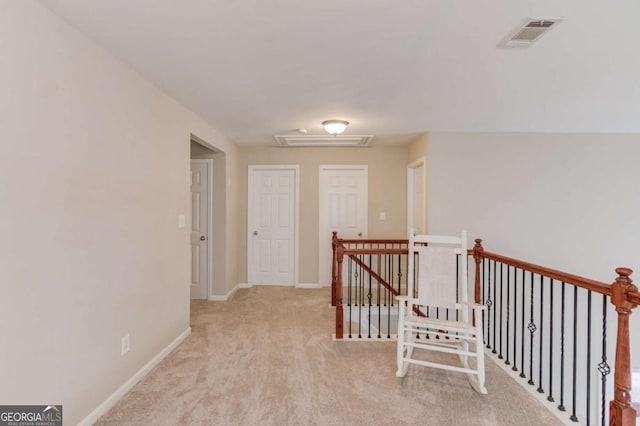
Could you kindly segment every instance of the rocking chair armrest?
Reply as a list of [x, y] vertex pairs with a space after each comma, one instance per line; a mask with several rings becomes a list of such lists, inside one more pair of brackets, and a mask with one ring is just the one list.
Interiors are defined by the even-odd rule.
[[476, 303], [472, 302], [462, 302], [463, 305], [466, 305], [474, 309], [486, 310], [487, 309], [486, 305]]
[[417, 304], [418, 300], [417, 298], [413, 298], [405, 295], [401, 296], [396, 296], [396, 300], [399, 302], [406, 302], [411, 305]]

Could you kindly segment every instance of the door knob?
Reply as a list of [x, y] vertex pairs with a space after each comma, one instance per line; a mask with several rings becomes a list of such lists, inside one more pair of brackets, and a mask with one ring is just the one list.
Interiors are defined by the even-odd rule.
[[201, 242], [202, 241], [205, 241], [206, 239], [206, 238], [204, 235], [200, 237]]
[[255, 236], [259, 235], [258, 234], [258, 231], [254, 231], [253, 234]]
[[358, 233], [358, 236], [361, 237], [362, 237], [362, 232]]

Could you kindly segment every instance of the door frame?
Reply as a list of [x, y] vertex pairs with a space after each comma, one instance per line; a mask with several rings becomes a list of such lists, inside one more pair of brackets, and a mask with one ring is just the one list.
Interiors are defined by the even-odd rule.
[[[321, 277], [322, 268], [320, 260], [322, 249], [328, 244], [330, 236], [324, 234], [322, 229], [323, 217], [322, 201], [325, 190], [323, 186], [323, 182], [322, 175], [324, 171], [333, 170], [358, 170], [364, 172], [365, 178], [364, 185], [365, 183], [363, 199], [365, 210], [363, 217], [363, 239], [368, 238], [368, 188], [369, 184], [368, 179], [368, 164], [319, 164], [318, 183], [318, 209], [319, 213], [318, 218], [318, 285], [322, 286]], [[324, 287], [330, 286], [330, 283]]]
[[[207, 205], [207, 236], [206, 234], [207, 242], [207, 275], [206, 282], [207, 288], [206, 290], [207, 300], [212, 300], [212, 292], [213, 284], [212, 286], [213, 252], [213, 244], [212, 240], [213, 232], [213, 206], [212, 202], [213, 194], [213, 159], [190, 159], [191, 162], [207, 164], [208, 180], [208, 192], [207, 196], [208, 200]], [[193, 218], [192, 203], [190, 207], [189, 232], [192, 230], [191, 218]]]
[[424, 232], [427, 232], [427, 221], [426, 217], [427, 211], [427, 188], [426, 184], [427, 178], [426, 161], [426, 157], [424, 156], [412, 162], [407, 165], [407, 236], [413, 227], [414, 219], [414, 180], [415, 170], [421, 166], [422, 166], [424, 171], [423, 176], [423, 186], [424, 190], [423, 199], [423, 211], [426, 216], [422, 218], [423, 222]]
[[249, 287], [254, 285], [251, 267], [253, 260], [253, 253], [251, 242], [252, 217], [251, 213], [253, 208], [252, 191], [254, 183], [253, 172], [257, 170], [292, 170], [294, 174], [294, 250], [293, 269], [294, 267], [293, 287], [297, 287], [299, 282], [299, 208], [300, 176], [300, 165], [248, 165], [247, 207], [247, 279]]

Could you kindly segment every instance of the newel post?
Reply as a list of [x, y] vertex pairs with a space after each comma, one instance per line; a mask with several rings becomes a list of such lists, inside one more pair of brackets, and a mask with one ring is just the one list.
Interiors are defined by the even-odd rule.
[[480, 304], [481, 302], [481, 275], [480, 268], [482, 260], [482, 254], [484, 250], [481, 239], [475, 239], [475, 244], [473, 248], [473, 255], [475, 262], [475, 275], [474, 298], [474, 302]]
[[339, 245], [336, 250], [336, 257], [337, 263], [336, 272], [336, 286], [335, 293], [336, 301], [336, 339], [343, 339], [343, 327], [344, 323], [343, 316], [343, 310], [342, 273], [342, 269], [344, 254], [344, 247], [341, 245]]
[[630, 346], [629, 323], [629, 316], [636, 305], [629, 301], [627, 297], [628, 292], [638, 290], [629, 277], [633, 270], [626, 268], [617, 268], [618, 277], [611, 286], [611, 302], [615, 307], [618, 317], [615, 363], [614, 387], [614, 399], [610, 403], [610, 425], [619, 426], [626, 426], [635, 425], [636, 413], [631, 406], [631, 399], [630, 395], [631, 384]]
[[332, 306], [336, 306], [336, 250], [338, 243], [337, 232], [333, 230], [332, 235], [332, 256], [331, 279], [332, 297], [331, 304]]

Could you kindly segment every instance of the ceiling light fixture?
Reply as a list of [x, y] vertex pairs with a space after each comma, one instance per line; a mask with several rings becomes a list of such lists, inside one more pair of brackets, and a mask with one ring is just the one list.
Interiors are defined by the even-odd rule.
[[323, 126], [326, 132], [335, 136], [343, 133], [346, 129], [349, 123], [348, 121], [340, 120], [326, 120], [321, 123]]

